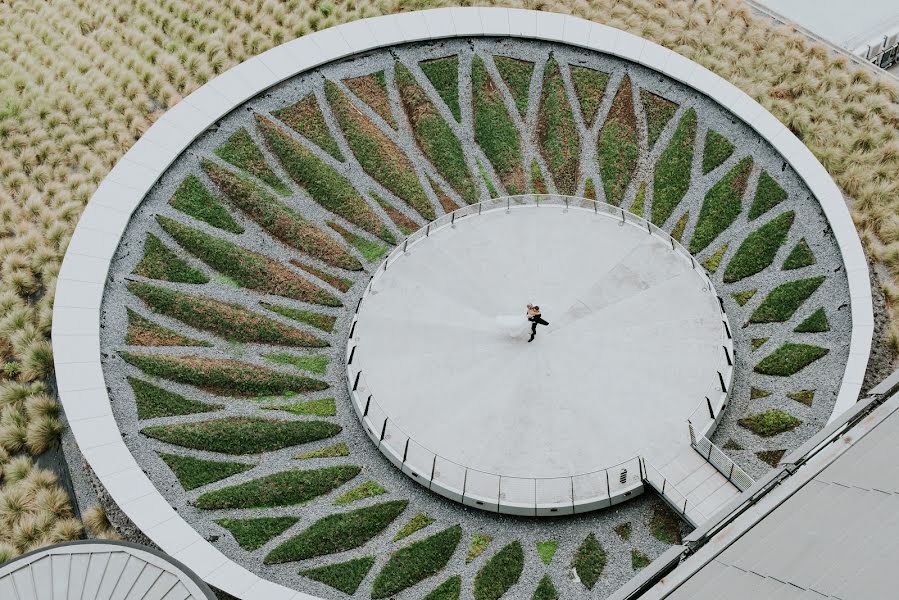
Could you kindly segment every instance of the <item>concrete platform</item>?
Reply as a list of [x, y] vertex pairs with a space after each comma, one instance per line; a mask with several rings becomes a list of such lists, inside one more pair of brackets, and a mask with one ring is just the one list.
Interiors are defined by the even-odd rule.
[[[377, 275], [358, 312], [352, 343], [355, 347], [350, 371], [362, 369], [364, 388], [359, 408], [372, 438], [396, 465], [415, 459], [414, 478], [454, 499], [481, 498], [475, 505], [493, 509], [504, 500], [533, 506], [536, 488], [574, 488], [586, 474], [595, 474], [603, 498], [610, 494], [610, 479], [640, 477], [636, 467], [627, 475], [606, 470], [646, 454], [663, 463], [689, 443], [685, 421], [718, 383], [724, 328], [718, 300], [699, 271], [665, 239], [634, 224], [579, 208], [515, 206], [461, 219], [419, 241]], [[514, 337], [496, 322], [499, 315], [524, 315], [527, 302], [538, 304], [550, 326], [540, 327], [534, 343], [527, 343], [528, 330]], [[560, 485], [538, 484], [533, 480], [561, 480]], [[455, 481], [451, 486], [440, 483], [440, 474]]]

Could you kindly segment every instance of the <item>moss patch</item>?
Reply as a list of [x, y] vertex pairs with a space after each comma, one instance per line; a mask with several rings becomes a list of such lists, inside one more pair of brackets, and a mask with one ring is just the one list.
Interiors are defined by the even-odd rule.
[[502, 79], [508, 88], [518, 111], [523, 118], [526, 114], [529, 100], [529, 90], [534, 68], [534, 62], [521, 60], [503, 56], [494, 56], [493, 60]]
[[133, 377], [126, 378], [134, 391], [138, 420], [161, 417], [210, 412], [221, 410], [224, 406], [220, 404], [209, 404], [192, 400], [180, 395], [166, 390], [144, 381]]
[[251, 469], [254, 465], [245, 463], [216, 461], [199, 459], [194, 457], [163, 453], [158, 454], [174, 473], [185, 490], [191, 490], [199, 487]]
[[336, 321], [336, 317], [321, 314], [306, 310], [292, 308], [263, 302], [259, 302], [261, 306], [276, 313], [299, 322], [307, 324], [327, 332], [332, 332]]
[[576, 551], [573, 560], [573, 567], [583, 585], [588, 589], [592, 589], [601, 575], [603, 571], [607, 561], [606, 553], [598, 541], [593, 533], [590, 533]]
[[472, 81], [474, 132], [476, 142], [481, 147], [509, 194], [520, 194], [527, 192], [527, 178], [524, 171], [521, 152], [519, 134], [506, 108], [499, 90], [494, 81], [490, 76], [482, 59], [477, 56], [473, 59], [471, 77]]
[[454, 55], [447, 57], [439, 58], [420, 62], [419, 66], [457, 121], [461, 121], [461, 113], [459, 101], [458, 82], [458, 56]]
[[747, 215], [750, 221], [760, 216], [779, 204], [787, 198], [787, 194], [779, 184], [764, 171], [761, 174], [754, 199]]
[[780, 450], [769, 450], [756, 452], [756, 455], [759, 459], [773, 467], [777, 467], [781, 459], [786, 452], [785, 448]]
[[143, 277], [179, 283], [206, 284], [210, 279], [202, 272], [192, 267], [179, 257], [152, 233], [148, 233], [144, 245], [144, 255], [134, 270], [135, 274]]
[[189, 175], [180, 185], [169, 202], [172, 207], [192, 217], [202, 221], [214, 227], [239, 235], [245, 231], [234, 219], [224, 206], [206, 187], [196, 175]]
[[477, 187], [467, 165], [461, 144], [449, 126], [439, 114], [407, 68], [400, 64], [396, 64], [396, 80], [406, 114], [409, 119], [416, 142], [422, 152], [454, 190], [468, 203], [474, 203], [477, 198]]
[[735, 148], [731, 142], [725, 137], [710, 129], [706, 134], [703, 159], [703, 173], [707, 174], [725, 162], [732, 154]]
[[780, 247], [784, 244], [795, 217], [792, 211], [778, 216], [748, 235], [741, 244], [726, 268], [723, 279], [725, 283], [732, 283], [760, 272], [771, 265]]
[[631, 557], [632, 567], [634, 571], [638, 571], [644, 568], [650, 564], [651, 560], [644, 553], [637, 549], [632, 549], [631, 553]]
[[328, 225], [344, 238], [348, 243], [359, 251], [368, 262], [373, 262], [381, 258], [387, 252], [388, 247], [381, 243], [377, 242], [356, 234], [348, 230], [337, 223], [328, 221]]
[[795, 332], [802, 333], [818, 333], [825, 332], [830, 330], [830, 325], [823, 307], [820, 307], [799, 324], [794, 330]]
[[357, 97], [370, 107], [386, 122], [395, 129], [396, 123], [391, 111], [385, 75], [383, 70], [376, 73], [348, 79], [343, 82]]
[[372, 598], [387, 598], [435, 574], [443, 569], [454, 553], [461, 538], [462, 531], [458, 524], [429, 537], [404, 547], [393, 554], [376, 578], [372, 587]]
[[709, 272], [713, 273], [717, 271], [726, 252], [729, 246], [729, 242], [725, 242], [721, 247], [703, 261], [702, 264]]
[[632, 526], [630, 522], [626, 522], [619, 525], [614, 528], [615, 533], [624, 541], [629, 541], [632, 533]]
[[211, 332], [230, 342], [258, 343], [295, 346], [316, 347], [325, 347], [327, 343], [311, 334], [282, 324], [235, 304], [229, 304], [206, 298], [187, 294], [138, 282], [132, 282], [127, 285], [128, 290], [143, 300], [151, 310], [182, 322], [198, 329]]
[[600, 173], [607, 202], [616, 206], [620, 205], [624, 197], [625, 191], [633, 176], [637, 163], [639, 152], [637, 128], [631, 92], [631, 82], [629, 77], [625, 76], [615, 97], [608, 116], [599, 135], [598, 154]]
[[751, 342], [752, 350], [755, 351], [768, 341], [769, 337], [763, 337], [761, 338], [753, 338]]
[[350, 595], [354, 594], [369, 572], [375, 561], [374, 557], [369, 556], [348, 561], [300, 571], [301, 575], [329, 586]]
[[555, 540], [536, 541], [536, 546], [538, 554], [544, 564], [549, 565], [552, 561], [558, 546], [558, 542]]
[[250, 551], [256, 550], [272, 539], [285, 531], [299, 521], [298, 517], [284, 516], [286, 517], [267, 517], [243, 519], [218, 519], [216, 523], [228, 530], [243, 549]]
[[382, 531], [404, 511], [408, 503], [404, 500], [397, 500], [343, 513], [333, 514], [320, 519], [299, 534], [292, 537], [275, 548], [264, 559], [264, 564], [274, 564], [301, 560], [345, 551], [362, 546]]
[[265, 183], [282, 195], [290, 195], [291, 191], [275, 174], [266, 162], [264, 155], [245, 128], [240, 128], [228, 138], [226, 142], [217, 148], [214, 152], [221, 159], [247, 172]]
[[519, 541], [515, 541], [505, 546], [490, 558], [481, 568], [476, 575], [474, 581], [474, 600], [497, 600], [505, 594], [519, 579], [523, 571], [524, 563], [524, 556], [522, 547]]
[[783, 284], [775, 288], [764, 300], [751, 315], [750, 322], [756, 323], [781, 322], [788, 320], [798, 309], [820, 286], [824, 282], [825, 276], [815, 277], [797, 280]]
[[182, 224], [158, 214], [157, 219], [164, 229], [177, 240], [182, 247], [243, 287], [263, 292], [309, 302], [331, 306], [341, 306], [340, 302], [337, 298], [312, 284], [274, 260]]
[[271, 113], [292, 129], [317, 145], [339, 161], [343, 162], [344, 158], [337, 143], [332, 136], [316, 99], [313, 94], [309, 94], [292, 106]]
[[766, 357], [755, 367], [755, 371], [762, 374], [780, 376], [791, 376], [827, 354], [830, 350], [818, 346], [803, 344], [786, 343]]
[[647, 141], [650, 148], [654, 146], [662, 131], [677, 111], [678, 104], [645, 90], [640, 90], [640, 97], [646, 117], [647, 125]]
[[750, 392], [750, 399], [753, 400], [765, 397], [770, 396], [771, 393], [765, 390], [760, 389], [755, 387], [751, 387]]
[[682, 117], [668, 145], [657, 161], [654, 178], [654, 189], [651, 221], [659, 227], [663, 226], [680, 203], [689, 188], [697, 119], [695, 111], [691, 108]]
[[726, 442], [723, 447], [725, 450], [738, 451], [743, 450], [743, 447], [731, 438]]
[[671, 237], [679, 242], [682, 242], [683, 235], [689, 220], [689, 212], [685, 212], [679, 219], [675, 224], [670, 233]]
[[757, 293], [757, 289], [752, 289], [739, 292], [731, 293], [732, 296], [739, 306], [743, 306]]
[[457, 575], [449, 578], [425, 596], [423, 600], [459, 600], [461, 592], [461, 576]]
[[398, 541], [434, 523], [435, 519], [423, 513], [418, 513], [402, 526], [393, 538], [393, 541]]
[[532, 596], [532, 600], [558, 600], [560, 596], [553, 583], [549, 575], [544, 575], [540, 581]]
[[361, 467], [350, 465], [339, 465], [322, 469], [301, 471], [297, 470], [280, 472], [240, 484], [205, 493], [196, 500], [196, 507], [207, 510], [246, 508], [265, 508], [300, 504], [329, 492], [350, 480], [361, 471]]
[[666, 505], [654, 509], [649, 524], [650, 533], [653, 537], [662, 542], [669, 545], [681, 544], [681, 530], [682, 524], [678, 516], [670, 510]]
[[261, 408], [271, 410], [278, 410], [301, 416], [312, 416], [327, 417], [336, 415], [336, 402], [334, 398], [324, 398], [321, 399], [302, 401], [284, 405], [267, 404]]
[[466, 556], [465, 563], [469, 564], [481, 555], [486, 549], [492, 541], [494, 537], [477, 532], [472, 534], [472, 536]]
[[641, 182], [634, 201], [630, 207], [629, 212], [640, 217], [644, 217], [645, 208], [646, 182]]
[[537, 140], [557, 189], [561, 194], [572, 195], [576, 192], [580, 152], [580, 142], [571, 107], [566, 94], [561, 72], [558, 63], [551, 57], [544, 68], [543, 85], [537, 127]]
[[324, 374], [330, 361], [329, 357], [325, 355], [300, 355], [284, 352], [278, 353], [264, 354], [263, 358], [277, 364], [290, 365], [302, 370], [309, 371], [318, 374]]
[[234, 416], [221, 419], [146, 427], [141, 430], [142, 434], [169, 443], [189, 448], [234, 455], [257, 454], [328, 438], [340, 433], [342, 429], [339, 425], [323, 421], [292, 421], [272, 420], [259, 417]]
[[740, 213], [742, 205], [742, 196], [745, 191], [752, 166], [752, 158], [745, 158], [739, 163], [723, 178], [710, 189], [704, 200], [693, 236], [689, 246], [691, 252], [695, 254], [703, 250], [721, 233], [730, 226]]
[[800, 420], [794, 416], [777, 409], [772, 408], [760, 413], [743, 418], [738, 420], [738, 424], [743, 427], [762, 437], [769, 437], [793, 430], [801, 424]]
[[791, 251], [785, 260], [782, 267], [783, 270], [792, 270], [816, 264], [816, 259], [804, 237], [802, 238]]
[[387, 493], [387, 490], [375, 481], [370, 480], [350, 490], [339, 496], [334, 500], [333, 504], [337, 506], [343, 506], [368, 498]]
[[573, 86], [581, 111], [585, 126], [590, 127], [602, 102], [604, 93], [609, 80], [609, 74], [582, 66], [571, 65], [569, 68]]
[[213, 359], [196, 356], [172, 356], [124, 352], [119, 352], [124, 360], [151, 375], [194, 386], [220, 395], [241, 397], [283, 395], [290, 392], [299, 393], [326, 389], [329, 385], [322, 381], [280, 372], [256, 365], [230, 359]]
[[292, 457], [294, 459], [306, 459], [329, 458], [342, 457], [349, 456], [350, 452], [346, 443], [342, 442], [322, 448], [303, 453]]
[[420, 228], [416, 222], [401, 212], [378, 195], [372, 192], [371, 195], [375, 200], [387, 214], [388, 216], [402, 233], [407, 236]]
[[800, 390], [795, 392], [787, 393], [787, 397], [791, 399], [801, 403], [809, 407], [812, 406], [813, 401], [815, 393], [815, 390]]
[[193, 339], [182, 335], [173, 330], [158, 324], [140, 315], [129, 308], [126, 308], [128, 319], [128, 326], [125, 339], [125, 343], [129, 345], [148, 346], [176, 346], [199, 347], [208, 347], [213, 345], [207, 342]]

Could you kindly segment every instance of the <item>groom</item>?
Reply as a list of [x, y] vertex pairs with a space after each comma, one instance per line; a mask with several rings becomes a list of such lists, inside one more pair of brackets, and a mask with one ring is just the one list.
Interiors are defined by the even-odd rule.
[[539, 307], [528, 303], [527, 308], [527, 317], [531, 324], [531, 334], [528, 343], [532, 342], [536, 335], [537, 324], [547, 326], [550, 324], [542, 318], [542, 314]]

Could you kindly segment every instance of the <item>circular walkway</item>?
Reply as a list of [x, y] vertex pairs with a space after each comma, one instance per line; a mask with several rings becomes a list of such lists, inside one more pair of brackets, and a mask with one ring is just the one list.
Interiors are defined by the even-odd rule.
[[[361, 369], [371, 398], [399, 433], [438, 457], [473, 471], [519, 480], [569, 478], [602, 471], [646, 453], [659, 458], [689, 443], [686, 420], [717, 385], [725, 334], [717, 296], [687, 255], [672, 250], [671, 240], [592, 209], [563, 210], [561, 206], [520, 206], [456, 220], [455, 227], [443, 227], [417, 242], [377, 275], [360, 308], [354, 334], [356, 348], [350, 369]], [[527, 342], [530, 331], [523, 317], [527, 302], [538, 303], [549, 326], [540, 326], [532, 344]], [[505, 322], [518, 317], [520, 326], [512, 333]]]

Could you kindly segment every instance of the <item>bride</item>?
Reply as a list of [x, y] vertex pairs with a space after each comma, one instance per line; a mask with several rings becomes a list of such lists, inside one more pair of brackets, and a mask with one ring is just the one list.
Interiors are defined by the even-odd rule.
[[498, 329], [503, 333], [511, 337], [516, 338], [523, 337], [529, 334], [530, 326], [527, 313], [516, 315], [505, 315], [497, 316], [495, 320]]

